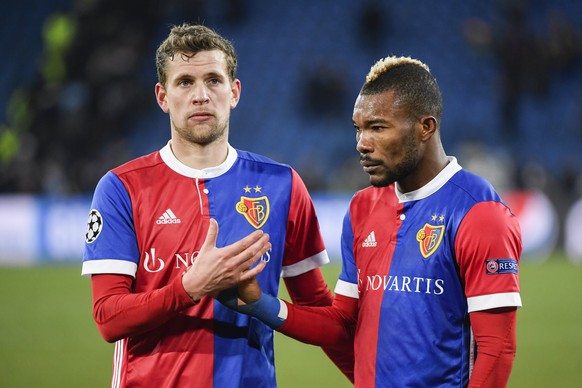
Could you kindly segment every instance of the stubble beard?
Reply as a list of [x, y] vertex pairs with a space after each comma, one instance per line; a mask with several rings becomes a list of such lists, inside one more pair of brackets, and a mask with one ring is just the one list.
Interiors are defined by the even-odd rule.
[[385, 169], [385, 173], [376, 180], [374, 176], [370, 175], [370, 184], [375, 187], [386, 187], [410, 175], [417, 168], [420, 158], [417, 145], [413, 134], [411, 133], [405, 140], [403, 147], [407, 150], [401, 162], [391, 168], [382, 163]]
[[180, 137], [187, 142], [192, 144], [204, 146], [212, 143], [224, 137], [227, 132], [228, 124], [228, 119], [227, 119], [217, 123], [209, 125], [207, 124], [198, 124], [193, 127], [182, 127], [174, 126], [175, 130]]

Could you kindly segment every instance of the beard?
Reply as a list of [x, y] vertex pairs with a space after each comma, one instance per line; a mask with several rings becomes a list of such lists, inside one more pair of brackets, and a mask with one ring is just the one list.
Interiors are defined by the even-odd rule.
[[397, 163], [392, 166], [386, 165], [385, 161], [381, 160], [372, 159], [365, 155], [360, 156], [360, 161], [366, 161], [381, 165], [381, 172], [378, 174], [370, 174], [370, 184], [375, 187], [386, 187], [412, 174], [416, 169], [420, 160], [419, 149], [415, 139], [414, 135], [411, 131], [410, 134], [405, 138], [401, 147], [405, 150], [403, 155]]
[[180, 137], [189, 143], [203, 146], [210, 144], [223, 137], [224, 137], [228, 129], [228, 118], [224, 119], [224, 120], [211, 124], [204, 123], [195, 125], [194, 127], [181, 127], [174, 125], [175, 130], [179, 137]]

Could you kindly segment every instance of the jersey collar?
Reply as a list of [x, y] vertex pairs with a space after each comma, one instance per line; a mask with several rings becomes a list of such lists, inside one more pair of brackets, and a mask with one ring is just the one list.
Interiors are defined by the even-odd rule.
[[425, 185], [419, 189], [406, 193], [402, 193], [399, 189], [397, 184], [395, 184], [395, 191], [400, 203], [405, 202], [419, 200], [427, 197], [436, 192], [456, 174], [462, 167], [458, 163], [456, 158], [452, 156], [447, 156], [449, 162], [441, 172]]
[[237, 150], [229, 144], [228, 147], [227, 159], [222, 163], [220, 165], [203, 169], [196, 169], [189, 167], [182, 163], [176, 158], [171, 149], [171, 140], [160, 150], [160, 155], [165, 164], [174, 171], [184, 176], [191, 178], [212, 178], [220, 176], [229, 170], [236, 161], [238, 156]]

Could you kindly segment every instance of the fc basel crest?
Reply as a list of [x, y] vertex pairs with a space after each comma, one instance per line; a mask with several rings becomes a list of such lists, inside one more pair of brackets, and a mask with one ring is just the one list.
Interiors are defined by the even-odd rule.
[[420, 245], [420, 251], [424, 258], [427, 258], [434, 253], [439, 246], [442, 240], [444, 232], [444, 225], [437, 226], [426, 224], [417, 233], [416, 238]]
[[256, 198], [252, 198], [241, 196], [241, 200], [236, 204], [236, 209], [239, 213], [244, 215], [246, 219], [251, 225], [257, 229], [261, 228], [265, 223], [269, 216], [270, 211], [270, 207], [268, 197], [264, 196]]

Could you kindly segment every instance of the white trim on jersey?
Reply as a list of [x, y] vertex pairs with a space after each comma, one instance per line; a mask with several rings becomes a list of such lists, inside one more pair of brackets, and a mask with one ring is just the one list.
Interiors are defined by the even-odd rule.
[[471, 328], [470, 333], [469, 354], [469, 378], [470, 380], [474, 367], [474, 366], [476, 355], [475, 356], [476, 350], [476, 344], [473, 331]]
[[173, 170], [181, 175], [192, 178], [214, 178], [224, 174], [234, 165], [238, 157], [238, 152], [232, 146], [228, 145], [228, 153], [225, 161], [220, 165], [199, 170], [187, 166], [178, 160], [171, 149], [171, 140], [160, 151], [160, 155], [165, 164]]
[[288, 308], [286, 303], [280, 299], [278, 299], [280, 304], [280, 309], [278, 314], [278, 318], [283, 319], [281, 320], [286, 320], [288, 316]]
[[82, 276], [89, 277], [94, 274], [121, 274], [135, 277], [137, 270], [137, 264], [126, 260], [106, 259], [100, 260], [92, 260], [83, 262], [82, 269]]
[[330, 262], [326, 249], [319, 253], [303, 260], [297, 263], [287, 266], [282, 266], [281, 277], [285, 278], [288, 277], [292, 277], [300, 275], [316, 268], [318, 268]]
[[402, 193], [399, 189], [398, 182], [395, 186], [395, 191], [400, 203], [419, 200], [427, 197], [436, 192], [450, 180], [456, 173], [463, 168], [458, 163], [456, 158], [452, 156], [448, 156], [449, 163], [441, 172], [428, 183], [417, 190], [405, 193]]
[[468, 312], [480, 311], [494, 308], [505, 307], [521, 307], [522, 304], [519, 292], [509, 292], [507, 293], [501, 293], [471, 297], [467, 298], [468, 308]]
[[359, 299], [358, 285], [356, 284], [347, 282], [340, 279], [339, 278], [334, 289], [335, 294], [340, 294], [349, 297]]
[[115, 342], [114, 353], [113, 368], [111, 388], [119, 388], [121, 385], [121, 373], [123, 366], [125, 350], [125, 339], [122, 339]]

